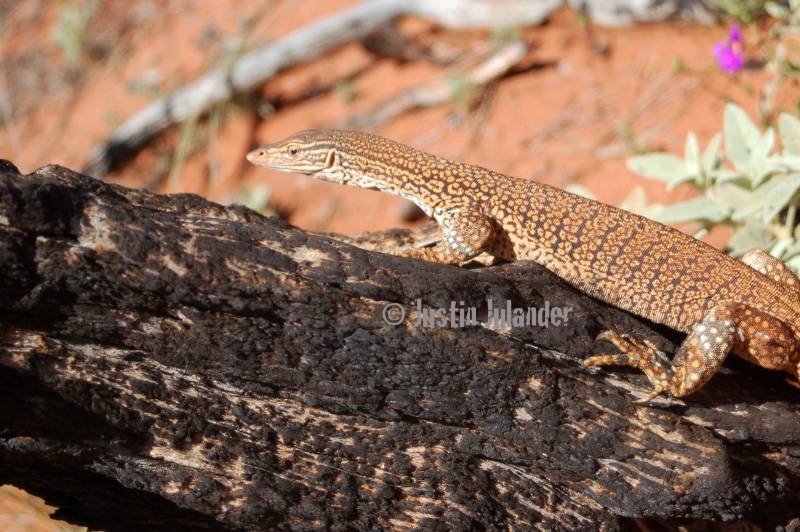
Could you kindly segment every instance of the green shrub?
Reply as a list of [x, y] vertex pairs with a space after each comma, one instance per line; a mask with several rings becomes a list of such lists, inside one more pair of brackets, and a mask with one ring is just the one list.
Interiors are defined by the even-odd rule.
[[797, 201], [800, 194], [800, 118], [784, 112], [777, 119], [781, 148], [777, 149], [776, 132], [772, 127], [762, 132], [738, 105], [730, 104], [725, 107], [723, 133], [714, 136], [703, 151], [694, 133], [688, 135], [683, 157], [665, 153], [648, 153], [628, 159], [628, 169], [642, 176], [663, 181], [670, 189], [687, 182], [704, 193], [699, 197], [669, 206], [650, 206], [642, 212], [663, 223], [700, 222], [706, 230], [723, 223], [734, 230], [728, 245], [731, 254], [737, 257], [755, 248], [768, 250], [770, 254], [783, 260], [795, 271], [800, 271], [800, 232], [798, 228]]

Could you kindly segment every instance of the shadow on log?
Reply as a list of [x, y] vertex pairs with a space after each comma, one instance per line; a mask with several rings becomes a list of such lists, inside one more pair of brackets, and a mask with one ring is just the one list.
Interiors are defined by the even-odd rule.
[[[56, 517], [97, 528], [116, 529], [143, 523], [150, 529], [173, 526], [255, 529], [482, 528], [612, 529], [703, 521], [746, 521], [769, 527], [789, 525], [800, 509], [800, 395], [778, 374], [733, 361], [699, 393], [687, 399], [644, 406], [631, 402], [649, 389], [644, 376], [623, 370], [587, 372], [579, 358], [608, 349], [592, 340], [605, 327], [645, 336], [669, 350], [680, 338], [585, 296], [531, 262], [462, 269], [390, 256], [354, 246], [376, 247], [413, 236], [397, 231], [351, 239], [312, 234], [240, 207], [222, 207], [190, 195], [162, 196], [106, 184], [53, 165], [22, 177], [10, 163], [0, 163], [0, 394], [0, 483], [11, 482], [61, 507]], [[488, 298], [520, 307], [550, 305], [574, 308], [566, 326], [501, 328], [416, 327], [412, 315], [416, 299], [427, 307], [448, 307], [451, 300], [484, 309]], [[381, 314], [388, 303], [404, 305], [408, 318], [398, 326], [387, 325]]]

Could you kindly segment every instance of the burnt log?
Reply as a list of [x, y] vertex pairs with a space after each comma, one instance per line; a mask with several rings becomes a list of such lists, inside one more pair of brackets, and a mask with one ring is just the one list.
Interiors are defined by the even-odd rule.
[[[481, 528], [614, 529], [693, 522], [745, 522], [772, 527], [790, 525], [800, 511], [800, 395], [781, 375], [732, 360], [702, 391], [684, 400], [659, 400], [647, 406], [633, 403], [650, 389], [642, 374], [621, 369], [586, 371], [580, 358], [610, 349], [594, 340], [606, 327], [645, 337], [670, 350], [681, 337], [583, 295], [535, 264], [525, 262], [460, 268], [395, 257], [374, 250], [416, 235], [397, 231], [349, 238], [309, 233], [241, 207], [216, 205], [193, 195], [163, 196], [104, 183], [53, 165], [23, 176], [9, 162], [0, 163], [0, 483], [13, 483], [60, 507], [56, 518], [103, 529], [146, 528], [316, 529]], [[485, 313], [488, 299], [521, 307], [571, 307], [564, 325], [505, 327], [417, 323], [416, 306], [447, 309], [452, 301]], [[386, 322], [386, 305], [397, 304], [407, 315], [397, 326]]]

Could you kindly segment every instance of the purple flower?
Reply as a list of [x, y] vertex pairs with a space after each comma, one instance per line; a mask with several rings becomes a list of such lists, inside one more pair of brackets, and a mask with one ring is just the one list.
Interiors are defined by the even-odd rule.
[[729, 30], [729, 38], [731, 42], [735, 42], [741, 44], [742, 44], [742, 40], [740, 26], [737, 24], [733, 24]]
[[713, 52], [719, 66], [723, 70], [728, 73], [733, 73], [744, 67], [744, 47], [740, 28], [737, 23], [730, 27], [727, 40], [723, 42], [719, 42], [714, 45]]

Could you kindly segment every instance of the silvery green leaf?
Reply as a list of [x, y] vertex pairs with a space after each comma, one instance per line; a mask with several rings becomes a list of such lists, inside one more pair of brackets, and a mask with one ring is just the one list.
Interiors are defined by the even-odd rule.
[[658, 203], [648, 204], [646, 198], [646, 194], [643, 187], [636, 187], [623, 202], [623, 208], [637, 214], [654, 220], [658, 220], [658, 216], [667, 206]]
[[800, 255], [798, 255], [787, 261], [786, 262], [787, 266], [797, 275], [800, 270]]
[[658, 220], [660, 214], [667, 206], [660, 204], [652, 204], [640, 209], [640, 210], [635, 213], [653, 220]]
[[766, 3], [764, 7], [768, 14], [773, 17], [781, 19], [782, 18], [788, 17], [790, 13], [789, 9], [782, 5], [771, 1]]
[[637, 186], [632, 189], [624, 200], [620, 204], [620, 208], [638, 214], [644, 215], [643, 211], [649, 207], [645, 189], [641, 186]]
[[[671, 182], [677, 179], [685, 178], [688, 174], [683, 159], [669, 153], [657, 152], [632, 157], [627, 160], [627, 167], [633, 172], [648, 178], [658, 179], [667, 182]], [[694, 177], [689, 175], [689, 178]]]
[[753, 202], [753, 192], [743, 187], [730, 183], [718, 183], [709, 189], [707, 193], [709, 198], [735, 212], [745, 208]]
[[251, 188], [247, 187], [243, 188], [239, 191], [239, 196], [236, 201], [249, 208], [260, 213], [267, 206], [271, 191], [270, 187], [266, 184], [262, 184]]
[[697, 176], [697, 181], [699, 185], [700, 183], [699, 179], [702, 175], [702, 169], [700, 157], [700, 149], [698, 140], [696, 136], [692, 131], [687, 136], [685, 145], [684, 158], [685, 169], [687, 173], [693, 176]]
[[782, 143], [784, 150], [784, 154], [800, 155], [800, 119], [788, 113], [781, 113], [778, 122]]
[[765, 134], [759, 137], [758, 141], [751, 147], [750, 159], [748, 163], [748, 172], [754, 187], [756, 187], [767, 177], [772, 173], [780, 169], [781, 165], [776, 165], [774, 161], [771, 161], [769, 155], [773, 148], [775, 143], [775, 134], [773, 129], [769, 128]]
[[698, 175], [686, 174], [685, 176], [679, 177], [670, 181], [666, 183], [666, 189], [671, 191], [681, 184], [688, 182], [694, 182], [696, 185], [698, 181]]
[[719, 155], [721, 140], [721, 134], [716, 134], [710, 141], [703, 154], [702, 159], [702, 168], [705, 175], [710, 176], [717, 167], [719, 162]]
[[769, 252], [771, 256], [777, 258], [781, 258], [794, 241], [792, 238], [783, 238], [774, 243]]
[[794, 198], [800, 187], [800, 173], [792, 173], [774, 177], [753, 193], [754, 200], [749, 206], [737, 211], [732, 218], [738, 220], [759, 214], [762, 221], [767, 223], [773, 220]]
[[784, 252], [780, 258], [785, 261], [800, 254], [800, 241], [793, 238], [791, 239], [791, 244], [786, 248]]
[[785, 151], [783, 155], [777, 155], [771, 158], [777, 163], [781, 165], [785, 170], [790, 171], [800, 171], [800, 154], [787, 154]]
[[662, 223], [668, 224], [692, 221], [701, 221], [713, 223], [718, 223], [728, 218], [730, 213], [730, 209], [704, 196], [701, 196], [696, 198], [683, 202], [667, 206], [656, 216], [656, 220]]
[[752, 147], [758, 142], [761, 137], [759, 130], [742, 109], [735, 104], [730, 103], [726, 105], [724, 113], [724, 137], [726, 153], [737, 169], [742, 171], [746, 171]]
[[750, 182], [749, 178], [740, 172], [730, 170], [723, 168], [719, 168], [710, 173], [713, 182], [722, 183], [729, 182], [740, 181], [750, 187]]
[[774, 174], [781, 174], [786, 172], [786, 166], [776, 157], [767, 159], [763, 159], [753, 162], [753, 167], [751, 170], [751, 180], [753, 188], [759, 188], [766, 179], [768, 177], [779, 177]]
[[574, 183], [567, 185], [564, 189], [566, 191], [592, 200], [596, 199], [595, 197], [589, 189], [579, 184]]
[[752, 155], [755, 157], [767, 158], [775, 145], [775, 133], [774, 129], [769, 127], [763, 136], [762, 134], [757, 141], [752, 147]]
[[755, 222], [751, 222], [737, 229], [732, 235], [729, 241], [728, 246], [731, 255], [739, 257], [748, 251], [755, 249], [766, 249], [770, 247], [774, 239], [762, 224]]

